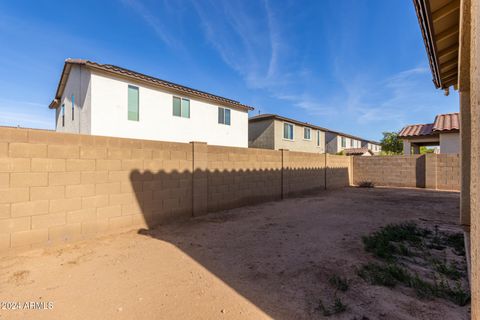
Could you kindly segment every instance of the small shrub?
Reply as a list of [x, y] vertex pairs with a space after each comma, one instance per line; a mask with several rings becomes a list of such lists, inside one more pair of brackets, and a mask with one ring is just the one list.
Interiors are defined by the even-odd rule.
[[334, 276], [330, 277], [329, 282], [332, 286], [341, 291], [344, 292], [348, 290], [349, 286], [348, 280], [337, 275], [332, 275]]
[[373, 263], [369, 263], [362, 266], [357, 272], [359, 276], [369, 283], [375, 285], [379, 285], [389, 287], [393, 287], [400, 282], [405, 282], [409, 277], [408, 271], [403, 268], [393, 264], [384, 265]]
[[316, 311], [318, 311], [322, 313], [323, 315], [327, 317], [332, 315], [331, 311], [329, 311], [327, 307], [326, 308], [322, 300], [320, 298], [319, 305], [316, 307]]
[[315, 309], [315, 310], [320, 312], [324, 315], [322, 316], [328, 317], [332, 315], [341, 313], [347, 310], [347, 305], [342, 302], [340, 298], [336, 297], [333, 304], [330, 308], [326, 307], [321, 299], [319, 300], [319, 304]]
[[363, 188], [374, 188], [374, 183], [370, 181], [361, 181], [358, 185], [358, 187]]
[[437, 259], [433, 259], [431, 260], [434, 270], [444, 275], [450, 279], [455, 280], [457, 280], [461, 278], [463, 274], [462, 273], [459, 269], [456, 263], [453, 263], [453, 262], [449, 264], [446, 262], [441, 261]]
[[394, 287], [398, 284], [402, 284], [415, 290], [418, 297], [428, 299], [436, 297], [447, 299], [460, 306], [466, 305], [470, 300], [470, 295], [468, 291], [463, 290], [460, 281], [457, 282], [455, 288], [451, 288], [448, 282], [442, 279], [439, 283], [435, 280], [433, 284], [422, 279], [417, 274], [413, 275], [403, 267], [393, 264], [381, 264], [369, 263], [362, 266], [358, 273], [359, 276], [369, 283], [375, 285], [379, 285], [389, 287]]
[[[423, 247], [423, 239], [429, 232], [428, 230], [420, 228], [414, 223], [408, 222], [409, 223], [395, 224], [391, 224], [384, 227], [380, 230], [371, 234], [371, 235], [362, 237], [365, 250], [372, 253], [377, 257], [389, 261], [395, 260], [395, 255], [401, 255], [410, 256], [412, 254], [404, 244], [399, 242], [406, 242], [415, 247]], [[396, 245], [393, 243], [400, 243]]]
[[347, 310], [347, 305], [346, 305], [342, 302], [340, 298], [336, 298], [333, 307], [333, 312], [331, 313], [336, 314], [341, 313]]
[[464, 235], [461, 233], [457, 233], [453, 234], [445, 235], [444, 240], [446, 244], [447, 245], [453, 248], [455, 254], [463, 256], [465, 255], [465, 248]]
[[436, 296], [437, 296], [437, 292], [438, 290], [436, 286], [422, 280], [418, 275], [419, 274], [415, 274], [415, 276], [411, 276], [405, 284], [405, 285], [414, 289], [418, 297], [423, 298], [431, 299]]

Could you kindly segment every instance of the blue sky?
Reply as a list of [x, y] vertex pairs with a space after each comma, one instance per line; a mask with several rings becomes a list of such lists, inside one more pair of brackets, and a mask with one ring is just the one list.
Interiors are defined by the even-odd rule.
[[404, 124], [433, 122], [435, 114], [458, 111], [458, 95], [454, 93], [447, 97], [433, 85], [423, 42], [412, 2], [403, 0], [330, 0], [314, 1], [178, 0], [174, 1], [132, 0], [88, 1], [18, 1], [0, 1], [0, 121], [0, 125], [9, 125], [42, 128], [54, 128], [54, 113], [47, 107], [54, 95], [64, 60], [69, 57], [117, 65], [240, 101], [256, 108], [251, 114], [274, 113], [371, 139], [380, 139], [382, 131], [398, 131]]

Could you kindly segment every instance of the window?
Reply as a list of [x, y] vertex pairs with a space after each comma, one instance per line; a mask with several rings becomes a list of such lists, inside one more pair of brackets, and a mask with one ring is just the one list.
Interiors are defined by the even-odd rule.
[[135, 121], [139, 121], [139, 88], [134, 86], [129, 85], [128, 88], [128, 120]]
[[317, 134], [317, 146], [320, 146], [321, 141], [319, 140], [321, 140], [320, 137], [320, 132], [318, 129]]
[[190, 118], [190, 100], [188, 99], [176, 97], [174, 95], [173, 100], [173, 115], [179, 117]]
[[219, 107], [218, 110], [218, 123], [222, 124], [229, 125], [231, 124], [230, 119], [231, 110], [230, 109], [222, 108]]
[[350, 147], [354, 147], [355, 145], [354, 146], [355, 141], [352, 139], [350, 139]]
[[341, 137], [341, 147], [344, 148], [346, 147], [346, 138], [345, 137]]
[[75, 97], [72, 93], [71, 100], [71, 105], [72, 117], [72, 121], [74, 121], [74, 109]]
[[284, 123], [284, 139], [293, 140], [293, 130], [294, 126], [293, 125], [288, 123]]
[[304, 139], [309, 140], [311, 139], [311, 130], [310, 128], [306, 128], [305, 126], [304, 131]]
[[62, 125], [63, 128], [65, 125], [65, 104], [62, 104], [61, 109]]

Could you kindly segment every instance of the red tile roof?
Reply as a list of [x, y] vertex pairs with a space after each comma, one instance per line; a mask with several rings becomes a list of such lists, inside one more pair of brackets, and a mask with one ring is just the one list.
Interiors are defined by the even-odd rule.
[[368, 153], [373, 154], [373, 152], [367, 148], [365, 147], [361, 147], [363, 148], [348, 148], [343, 150], [343, 151], [345, 154], [346, 155], [362, 155], [368, 152]]
[[436, 131], [442, 131], [459, 130], [460, 128], [459, 113], [452, 113], [448, 114], [445, 114], [437, 115], [435, 119], [435, 121], [433, 125], [433, 130]]
[[433, 133], [433, 124], [417, 124], [415, 125], [410, 125], [405, 127], [399, 132], [399, 136], [404, 137], [413, 136], [417, 136], [432, 135]]
[[410, 125], [403, 128], [399, 133], [399, 137], [423, 136], [432, 135], [443, 132], [457, 132], [460, 130], [459, 113], [452, 113], [448, 114], [440, 114], [435, 117], [435, 122], [430, 124], [420, 124]]

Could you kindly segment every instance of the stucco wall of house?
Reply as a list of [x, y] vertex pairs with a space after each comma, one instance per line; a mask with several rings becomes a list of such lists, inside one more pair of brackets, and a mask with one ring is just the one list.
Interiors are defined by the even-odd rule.
[[[59, 106], [56, 110], [56, 131], [61, 132], [74, 133], [91, 134], [91, 75], [90, 71], [77, 65], [73, 65], [70, 72]], [[64, 125], [62, 122], [62, 105], [65, 105], [65, 118]], [[72, 110], [72, 101], [73, 100], [74, 107]]]
[[380, 152], [381, 150], [381, 146], [379, 145], [374, 144], [370, 143], [367, 143], [366, 146], [368, 149], [372, 151], [376, 154]]
[[330, 132], [326, 132], [325, 137], [326, 137], [327, 145], [327, 152], [333, 154], [337, 153], [338, 144], [337, 142], [337, 138], [338, 136], [334, 133]]
[[353, 148], [360, 148], [361, 146], [361, 140], [353, 139], [348, 137], [344, 137], [346, 142], [345, 147], [342, 146], [342, 135], [338, 135], [336, 140], [337, 144], [337, 152], [343, 151], [344, 149]]
[[[275, 120], [274, 122], [275, 150], [283, 149], [287, 149], [291, 151], [306, 152], [321, 153], [325, 153], [325, 132], [311, 128], [310, 129], [310, 139], [304, 139], [304, 126], [301, 126], [291, 123], [294, 127], [294, 131], [293, 140], [289, 140], [284, 138], [284, 125], [285, 121]], [[317, 132], [321, 133], [320, 134], [320, 140], [317, 144]]]
[[267, 120], [259, 121], [249, 122], [249, 129], [248, 133], [249, 137], [249, 147], [253, 148], [274, 149], [275, 147], [274, 138], [275, 140], [274, 131], [274, 119], [265, 119]]
[[[218, 108], [222, 105], [216, 105], [190, 97], [176, 95], [190, 100], [190, 118], [173, 116], [173, 94], [137, 82], [114, 77], [104, 74], [93, 72], [91, 78], [92, 94], [91, 92], [92, 111], [91, 134], [105, 136], [178, 142], [201, 141], [213, 145], [248, 147], [248, 111], [231, 109], [231, 125], [218, 124]], [[139, 121], [128, 121], [128, 85], [139, 87]]]
[[443, 154], [460, 153], [460, 134], [458, 133], [442, 133], [444, 134], [440, 134], [440, 153]]

